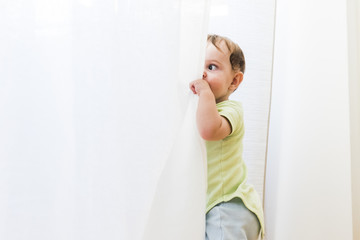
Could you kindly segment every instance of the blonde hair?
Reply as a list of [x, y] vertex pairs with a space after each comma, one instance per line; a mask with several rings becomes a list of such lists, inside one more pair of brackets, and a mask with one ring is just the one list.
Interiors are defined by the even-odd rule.
[[245, 58], [243, 52], [239, 46], [231, 40], [229, 38], [221, 36], [214, 34], [209, 34], [207, 37], [207, 41], [212, 43], [217, 49], [221, 51], [218, 46], [219, 43], [223, 41], [226, 45], [230, 53], [230, 57], [229, 60], [234, 71], [241, 71], [243, 74], [245, 71]]

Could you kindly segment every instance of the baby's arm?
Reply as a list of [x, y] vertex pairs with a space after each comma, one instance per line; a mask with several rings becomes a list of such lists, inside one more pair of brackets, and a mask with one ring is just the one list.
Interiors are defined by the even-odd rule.
[[216, 107], [216, 102], [215, 97], [210, 88], [208, 83], [204, 80], [200, 79], [194, 81], [190, 83], [190, 88], [193, 92], [199, 96], [199, 100], [196, 118], [197, 118], [197, 126], [201, 137], [205, 140], [210, 141], [214, 141], [223, 139], [231, 133], [231, 126], [226, 118], [219, 115], [218, 111]]

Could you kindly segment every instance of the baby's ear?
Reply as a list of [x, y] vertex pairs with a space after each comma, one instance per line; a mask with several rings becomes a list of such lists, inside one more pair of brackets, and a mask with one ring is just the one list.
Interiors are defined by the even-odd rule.
[[235, 91], [241, 83], [243, 79], [243, 73], [239, 71], [240, 72], [236, 72], [234, 76], [233, 80], [230, 87], [233, 91]]

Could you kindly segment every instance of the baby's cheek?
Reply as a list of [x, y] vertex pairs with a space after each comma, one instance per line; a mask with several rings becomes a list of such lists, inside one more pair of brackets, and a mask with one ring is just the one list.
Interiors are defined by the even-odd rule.
[[209, 83], [210, 86], [213, 91], [218, 89], [222, 86], [221, 85], [220, 83], [216, 81], [213, 81]]

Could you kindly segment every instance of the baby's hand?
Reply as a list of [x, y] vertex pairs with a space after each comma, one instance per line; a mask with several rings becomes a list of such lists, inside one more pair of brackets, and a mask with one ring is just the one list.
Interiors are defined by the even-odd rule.
[[210, 86], [209, 86], [208, 82], [202, 79], [197, 79], [199, 80], [192, 81], [189, 85], [189, 86], [193, 93], [199, 95], [200, 97], [201, 92], [205, 91], [209, 91], [211, 92]]

